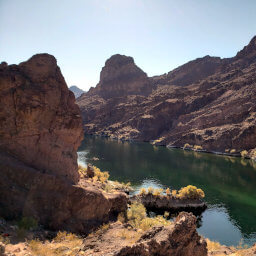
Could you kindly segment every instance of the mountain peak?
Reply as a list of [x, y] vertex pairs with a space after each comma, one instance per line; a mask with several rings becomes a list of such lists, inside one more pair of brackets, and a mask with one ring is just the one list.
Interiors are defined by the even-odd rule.
[[248, 45], [243, 48], [242, 50], [237, 53], [236, 57], [239, 58], [251, 58], [256, 57], [256, 36], [254, 36], [250, 41]]

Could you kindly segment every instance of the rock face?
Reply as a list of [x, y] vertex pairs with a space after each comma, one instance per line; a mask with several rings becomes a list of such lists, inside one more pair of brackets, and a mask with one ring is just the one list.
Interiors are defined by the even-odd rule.
[[115, 256], [134, 256], [136, 255], [147, 256], [155, 255], [162, 256], [170, 255], [175, 256], [207, 256], [207, 251], [206, 242], [199, 236], [196, 230], [196, 217], [190, 213], [182, 212], [176, 219], [173, 226], [161, 227], [156, 227], [144, 234], [136, 244], [132, 246], [128, 246], [122, 249]]
[[196, 230], [196, 217], [190, 213], [182, 212], [176, 219], [174, 223], [168, 226], [156, 226], [140, 235], [137, 230], [133, 230], [131, 227], [127, 230], [127, 226], [123, 225], [120, 222], [112, 223], [106, 231], [97, 232], [94, 236], [87, 237], [84, 241], [84, 247], [82, 250], [86, 256], [92, 255], [97, 256], [150, 256], [154, 255], [161, 256], [207, 256], [207, 247], [206, 242], [203, 238], [199, 236]]
[[8, 219], [19, 218], [23, 216], [33, 217], [45, 226], [54, 229], [65, 229], [75, 232], [88, 233], [90, 229], [115, 216], [118, 212], [126, 210], [127, 197], [124, 193], [108, 194], [103, 192], [92, 186], [84, 186], [78, 173], [77, 158], [77, 149], [83, 137], [82, 121], [79, 108], [75, 103], [75, 96], [69, 91], [54, 57], [47, 54], [40, 54], [34, 56], [29, 60], [18, 65], [9, 65], [2, 63], [0, 67], [0, 170], [0, 216]]
[[[223, 59], [208, 56], [190, 62], [164, 75], [150, 78], [149, 83], [152, 91], [149, 95], [135, 94], [109, 98], [103, 97], [102, 89], [99, 85], [103, 83], [102, 79], [94, 90], [94, 94], [85, 93], [77, 102], [81, 110], [86, 132], [90, 134], [98, 134], [126, 140], [155, 141], [156, 144], [167, 145], [174, 147], [182, 147], [187, 143], [193, 146], [198, 145], [202, 146], [204, 150], [211, 151], [226, 152], [232, 150], [239, 153], [242, 149], [251, 150], [256, 147], [256, 81], [256, 37], [254, 37], [249, 44], [233, 58]], [[109, 84], [104, 93], [108, 93]], [[117, 79], [114, 85], [120, 84]]]
[[67, 90], [67, 86], [54, 57], [47, 54], [42, 54], [34, 56], [27, 61], [17, 65], [13, 65], [4, 67], [0, 66], [0, 96], [1, 100], [0, 117], [0, 150], [9, 153], [25, 163], [42, 171], [59, 175], [65, 177], [73, 183], [78, 181], [79, 177], [77, 171], [77, 149], [83, 137], [83, 133], [81, 125], [81, 120], [79, 108], [75, 103], [75, 99], [72, 93]]
[[149, 80], [146, 73], [136, 66], [132, 57], [128, 57], [123, 55], [116, 54], [106, 61], [105, 65], [102, 69], [100, 76], [100, 81], [96, 87], [89, 90], [88, 95], [98, 95], [105, 99], [109, 99], [115, 97], [121, 97], [129, 95], [148, 95], [152, 89], [149, 83]]
[[80, 97], [85, 91], [84, 91], [76, 86], [74, 85], [70, 87], [69, 90], [73, 92], [75, 97], [76, 98]]

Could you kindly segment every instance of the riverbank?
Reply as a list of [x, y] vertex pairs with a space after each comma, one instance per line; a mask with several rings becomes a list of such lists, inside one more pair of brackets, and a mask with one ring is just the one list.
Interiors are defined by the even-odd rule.
[[204, 149], [199, 145], [191, 145], [187, 143], [182, 146], [178, 146], [166, 144], [164, 140], [163, 141], [159, 140], [149, 140], [151, 141], [138, 140], [127, 138], [120, 138], [116, 136], [109, 134], [110, 133], [104, 134], [96, 134], [98, 133], [93, 134], [89, 133], [91, 134], [85, 134], [88, 136], [93, 136], [112, 139], [113, 140], [132, 143], [139, 143], [143, 142], [145, 143], [149, 143], [154, 146], [166, 147], [170, 149], [174, 148], [183, 150], [196, 152], [201, 153], [206, 153], [210, 154], [228, 156], [233, 157], [237, 157], [245, 159], [250, 159], [256, 162], [256, 148], [246, 151], [248, 150], [241, 150], [229, 149], [225, 149], [225, 151], [208, 150]]

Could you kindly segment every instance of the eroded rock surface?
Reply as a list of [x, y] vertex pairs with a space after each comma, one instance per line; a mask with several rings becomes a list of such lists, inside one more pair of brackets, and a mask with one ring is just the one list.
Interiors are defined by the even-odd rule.
[[46, 172], [56, 174], [65, 178], [74, 183], [78, 181], [79, 177], [77, 171], [77, 149], [83, 137], [80, 112], [73, 95], [67, 88], [67, 86], [54, 57], [47, 54], [40, 54], [34, 56], [27, 61], [18, 65], [0, 66], [0, 150], [9, 153], [26, 164]]
[[29, 60], [18, 65], [9, 65], [2, 63], [0, 67], [0, 216], [9, 219], [18, 219], [24, 216], [32, 217], [45, 226], [54, 229], [65, 229], [70, 231], [87, 233], [93, 228], [114, 217], [121, 211], [125, 211], [127, 203], [127, 196], [123, 193], [108, 194], [96, 187], [89, 184], [85, 186], [78, 173], [77, 158], [77, 149], [83, 137], [82, 121], [79, 108], [75, 103], [75, 96], [69, 91], [54, 57], [47, 54], [40, 54], [34, 56]]
[[[208, 56], [190, 62], [164, 75], [155, 77], [149, 78], [152, 91], [149, 95], [136, 93], [115, 96], [110, 89], [113, 84], [117, 88], [122, 85], [122, 79], [117, 76], [114, 83], [110, 78], [109, 86], [104, 87], [100, 86], [107, 77], [107, 72], [95, 88], [90, 90], [95, 93], [86, 93], [77, 101], [82, 113], [85, 129], [88, 134], [97, 134], [125, 140], [156, 141], [156, 144], [174, 147], [182, 147], [187, 143], [193, 146], [200, 145], [204, 150], [220, 152], [231, 151], [237, 153], [244, 149], [251, 150], [256, 147], [256, 72], [256, 37], [254, 37], [249, 44], [233, 58], [223, 59]], [[112, 96], [107, 98], [103, 96], [103, 92]], [[125, 66], [121, 66], [122, 73]]]
[[123, 226], [119, 224], [111, 225], [108, 230], [95, 236], [90, 236], [84, 240], [84, 247], [85, 255], [92, 255], [99, 256], [103, 255], [108, 256], [150, 256], [155, 255], [162, 256], [166, 256], [170, 255], [175, 256], [203, 256], [207, 255], [206, 241], [199, 236], [196, 230], [196, 218], [190, 213], [181, 212], [174, 223], [169, 226], [164, 227], [162, 226], [155, 227], [144, 233], [138, 237], [133, 230], [125, 231]]

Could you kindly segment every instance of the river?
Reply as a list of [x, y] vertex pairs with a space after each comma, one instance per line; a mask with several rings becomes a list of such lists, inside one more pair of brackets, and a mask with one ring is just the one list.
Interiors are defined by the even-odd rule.
[[191, 184], [203, 189], [206, 195], [205, 199], [208, 205], [208, 209], [202, 214], [201, 219], [198, 225], [198, 232], [202, 235], [214, 241], [220, 242], [221, 244], [238, 246], [240, 243], [251, 245], [256, 242], [256, 163], [246, 159], [180, 150], [181, 149], [169, 149], [165, 147], [157, 147], [147, 143], [137, 143], [123, 142], [106, 138], [91, 136], [86, 136], [78, 151], [78, 161], [83, 164], [89, 163], [98, 167], [103, 171], [108, 171], [110, 175], [110, 179], [125, 182], [130, 181], [136, 192], [142, 187], [149, 187], [179, 189], [184, 186]]

